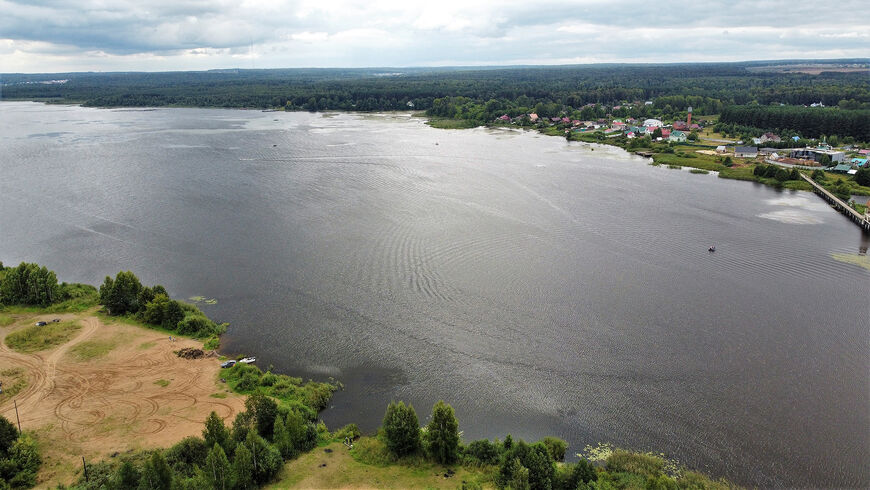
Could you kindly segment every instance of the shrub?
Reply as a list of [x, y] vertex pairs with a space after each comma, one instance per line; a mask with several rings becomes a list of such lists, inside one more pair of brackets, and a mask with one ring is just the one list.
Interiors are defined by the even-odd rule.
[[348, 438], [352, 440], [358, 439], [361, 435], [361, 432], [356, 424], [352, 423], [345, 426], [334, 433], [334, 437], [341, 439]]
[[197, 337], [206, 337], [222, 333], [220, 327], [214, 322], [201, 313], [190, 313], [185, 315], [181, 321], [177, 322], [176, 330], [179, 334]]
[[172, 470], [167, 463], [159, 450], [152, 454], [151, 458], [147, 460], [143, 468], [142, 474], [140, 478], [140, 486], [155, 490], [170, 490], [172, 483]]
[[498, 463], [499, 453], [499, 447], [495, 444], [486, 439], [472, 441], [465, 449], [464, 453], [466, 457], [466, 460], [470, 459], [481, 464], [491, 465]]
[[19, 434], [16, 428], [9, 420], [2, 416], [0, 416], [0, 459], [4, 459], [9, 456], [9, 452], [12, 446], [18, 438]]
[[203, 439], [191, 436], [183, 439], [166, 451], [166, 461], [176, 474], [182, 475], [186, 477], [191, 477], [195, 475], [195, 468], [200, 467], [204, 464], [208, 451], [208, 447]]
[[606, 460], [606, 467], [608, 471], [615, 472], [623, 472], [638, 473], [647, 476], [656, 477], [663, 473], [664, 461], [662, 458], [653, 455], [634, 453], [616, 449]]
[[[530, 488], [537, 489], [544, 489], [551, 488], [555, 475], [555, 465], [546, 447], [541, 443], [537, 443], [531, 446], [522, 441], [512, 444], [511, 448], [505, 452], [496, 482], [500, 487], [509, 486], [516, 476], [517, 468], [524, 468], [528, 470], [528, 483]], [[515, 465], [515, 460], [519, 461], [519, 466]]]
[[567, 442], [561, 439], [550, 436], [542, 438], [541, 442], [547, 449], [550, 455], [554, 461], [563, 461], [564, 459], [566, 450], [568, 446]]

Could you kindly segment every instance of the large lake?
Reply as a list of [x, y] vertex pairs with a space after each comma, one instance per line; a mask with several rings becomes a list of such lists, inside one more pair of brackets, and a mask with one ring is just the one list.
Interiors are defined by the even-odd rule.
[[206, 296], [218, 302], [203, 309], [215, 319], [232, 323], [222, 350], [258, 356], [260, 366], [315, 379], [337, 378], [348, 386], [321, 416], [333, 428], [354, 420], [365, 430], [375, 430], [390, 399], [411, 401], [424, 423], [433, 403], [442, 398], [454, 405], [466, 440], [512, 436], [533, 439], [550, 434], [569, 440], [571, 454], [598, 442], [663, 452], [689, 466], [751, 486], [870, 486], [870, 272], [832, 257], [866, 250], [870, 237], [811, 193], [791, 192], [648, 165], [648, 161], [616, 149], [510, 130], [436, 131], [409, 115], [320, 114], [188, 109], [110, 110], [11, 102], [0, 104], [0, 259], [8, 265], [27, 260], [49, 265], [64, 280], [99, 284], [105, 275], [130, 269], [147, 284], [163, 283], [175, 297]]

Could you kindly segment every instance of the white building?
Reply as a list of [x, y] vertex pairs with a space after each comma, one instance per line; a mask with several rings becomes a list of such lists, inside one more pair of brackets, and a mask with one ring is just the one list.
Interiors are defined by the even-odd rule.
[[659, 127], [659, 128], [663, 126], [663, 124], [661, 120], [653, 119], [647, 119], [643, 122], [643, 126], [648, 127]]

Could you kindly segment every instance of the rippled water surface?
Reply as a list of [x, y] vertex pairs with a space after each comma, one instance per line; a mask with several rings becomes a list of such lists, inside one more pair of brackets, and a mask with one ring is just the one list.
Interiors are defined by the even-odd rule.
[[405, 115], [333, 115], [189, 109], [105, 110], [6, 102], [0, 106], [0, 259], [9, 265], [24, 260], [48, 264], [64, 280], [100, 283], [104, 275], [130, 269], [146, 283], [162, 282], [175, 297], [206, 296], [219, 301], [202, 307], [215, 319], [232, 322], [223, 350], [257, 355], [262, 366], [318, 379], [334, 376], [348, 386], [322, 415], [331, 427], [354, 421], [367, 431], [377, 427], [389, 399], [412, 401], [424, 421], [432, 403], [442, 398], [454, 404], [466, 439], [512, 435], [532, 439], [551, 434], [567, 439], [574, 450], [600, 442], [665, 453], [693, 467], [746, 484], [769, 486], [870, 486], [870, 347], [867, 269], [834, 259], [831, 254], [858, 254], [870, 238], [812, 194], [777, 191], [749, 183], [655, 167], [620, 150], [508, 130], [442, 131]]

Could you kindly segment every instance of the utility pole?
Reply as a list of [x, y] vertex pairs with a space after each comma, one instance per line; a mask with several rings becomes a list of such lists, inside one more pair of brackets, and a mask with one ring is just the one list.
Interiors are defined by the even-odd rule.
[[86, 462], [84, 456], [82, 456], [82, 461], [83, 463], [84, 475], [87, 483], [89, 480], [87, 468]]
[[14, 404], [15, 408], [17, 422], [18, 424], [19, 435], [22, 433], [21, 428], [19, 415], [17, 407], [17, 400], [14, 400]]

